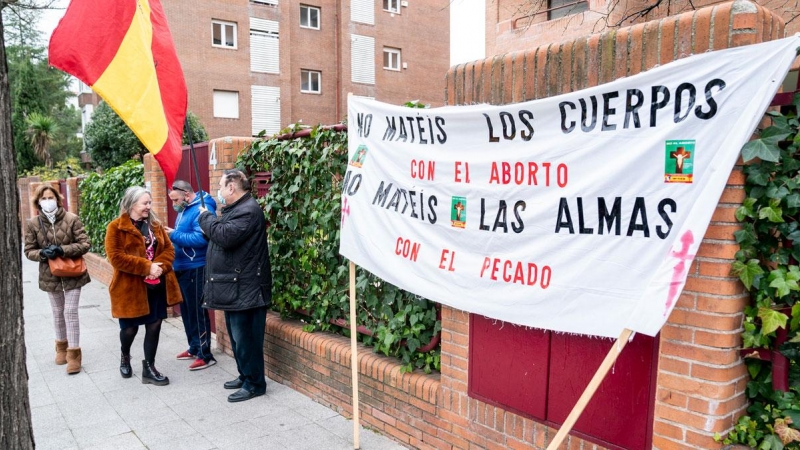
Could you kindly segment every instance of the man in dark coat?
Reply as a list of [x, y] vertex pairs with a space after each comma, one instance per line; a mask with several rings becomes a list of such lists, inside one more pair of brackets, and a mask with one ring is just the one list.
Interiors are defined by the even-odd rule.
[[224, 311], [226, 324], [239, 374], [238, 378], [224, 384], [225, 389], [239, 389], [228, 397], [229, 402], [243, 401], [265, 394], [266, 386], [264, 371], [263, 345], [267, 309], [271, 302], [271, 277], [265, 218], [261, 209], [250, 193], [249, 181], [240, 170], [232, 169], [224, 172], [220, 180], [217, 200], [222, 212], [218, 218], [202, 207], [198, 221], [201, 228], [210, 241], [206, 256], [206, 270], [203, 307]]

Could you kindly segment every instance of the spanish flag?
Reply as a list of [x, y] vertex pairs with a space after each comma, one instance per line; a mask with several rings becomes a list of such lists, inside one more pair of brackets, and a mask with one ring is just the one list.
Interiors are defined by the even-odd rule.
[[93, 89], [122, 119], [155, 157], [166, 176], [168, 185], [172, 183], [181, 160], [181, 138], [187, 107], [187, 90], [183, 74], [162, 7], [159, 0], [72, 0], [64, 16], [50, 38], [49, 59], [52, 66], [75, 76]]

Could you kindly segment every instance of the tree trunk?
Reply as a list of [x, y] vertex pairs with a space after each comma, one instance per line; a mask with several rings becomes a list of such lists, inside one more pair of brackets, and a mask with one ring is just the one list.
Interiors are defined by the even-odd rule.
[[24, 334], [23, 303], [21, 272], [21, 231], [19, 215], [19, 198], [16, 181], [16, 165], [11, 126], [11, 110], [7, 62], [3, 32], [2, 7], [6, 2], [0, 1], [0, 231], [0, 259], [4, 266], [3, 274], [0, 278], [0, 449], [34, 449], [34, 444], [28, 388], [28, 380]]

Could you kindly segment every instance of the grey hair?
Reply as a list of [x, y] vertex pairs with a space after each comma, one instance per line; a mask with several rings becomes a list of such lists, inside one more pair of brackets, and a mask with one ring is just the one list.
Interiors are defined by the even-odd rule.
[[[140, 186], [133, 186], [126, 189], [120, 203], [119, 215], [126, 214], [130, 215], [130, 212], [134, 204], [145, 194], [152, 196], [149, 190]], [[153, 223], [159, 223], [158, 219], [153, 210], [151, 208], [148, 222]]]

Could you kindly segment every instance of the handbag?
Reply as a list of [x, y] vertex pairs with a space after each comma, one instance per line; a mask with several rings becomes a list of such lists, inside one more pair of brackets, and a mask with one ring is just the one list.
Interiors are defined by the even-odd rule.
[[77, 277], [83, 275], [87, 270], [87, 268], [83, 256], [75, 258], [63, 257], [57, 257], [52, 259], [48, 259], [48, 262], [51, 273], [55, 276], [62, 277]]
[[[82, 255], [76, 258], [66, 257], [56, 257], [52, 259], [48, 259], [48, 265], [53, 276], [62, 277], [78, 277], [86, 273], [87, 269], [83, 256]], [[46, 232], [41, 217], [39, 217], [40, 225], [43, 232], [46, 238]]]

